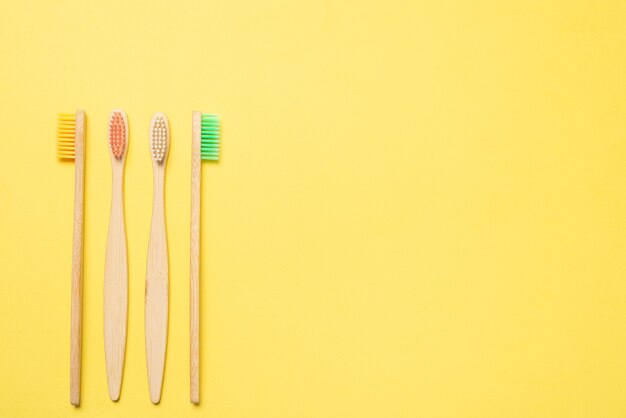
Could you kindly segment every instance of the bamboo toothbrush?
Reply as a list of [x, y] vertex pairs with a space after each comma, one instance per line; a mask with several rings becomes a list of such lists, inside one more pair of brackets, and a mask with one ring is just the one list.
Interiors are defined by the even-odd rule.
[[119, 109], [115, 109], [110, 113], [108, 128], [108, 139], [112, 170], [112, 200], [105, 263], [104, 288], [104, 335], [106, 368], [109, 393], [111, 400], [117, 401], [120, 395], [125, 355], [127, 328], [128, 286], [128, 272], [127, 249], [125, 230], [123, 194], [123, 186], [124, 168], [128, 147], [128, 122], [125, 112]]
[[83, 233], [84, 211], [84, 178], [85, 156], [85, 110], [79, 110], [74, 114], [58, 114], [57, 151], [59, 159], [75, 160], [75, 183], [73, 229], [73, 243], [71, 289], [71, 316], [70, 339], [70, 403], [76, 406], [80, 404], [81, 343], [82, 321], [82, 288], [83, 266]]
[[148, 378], [150, 399], [155, 404], [160, 402], [164, 371], [167, 337], [168, 307], [168, 258], [164, 203], [164, 188], [165, 172], [170, 142], [169, 127], [167, 117], [162, 113], [156, 113], [152, 118], [150, 128], [150, 149], [153, 162], [153, 200], [152, 219], [147, 264], [145, 302], [145, 332]]
[[203, 114], [195, 110], [192, 114], [192, 152], [191, 163], [192, 167], [191, 184], [191, 233], [190, 262], [190, 401], [195, 404], [199, 404], [199, 303], [200, 243], [200, 210], [201, 160], [218, 160], [219, 154], [220, 122], [218, 115]]

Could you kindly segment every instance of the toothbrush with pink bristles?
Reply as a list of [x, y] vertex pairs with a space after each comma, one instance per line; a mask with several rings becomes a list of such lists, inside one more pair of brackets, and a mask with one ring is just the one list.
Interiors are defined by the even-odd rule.
[[125, 230], [123, 195], [123, 182], [125, 161], [128, 149], [128, 122], [125, 112], [119, 109], [115, 109], [110, 113], [108, 129], [108, 140], [112, 169], [112, 200], [105, 263], [104, 288], [104, 334], [106, 367], [109, 395], [112, 401], [117, 401], [120, 397], [125, 355], [127, 328], [128, 290], [128, 271], [127, 248]]

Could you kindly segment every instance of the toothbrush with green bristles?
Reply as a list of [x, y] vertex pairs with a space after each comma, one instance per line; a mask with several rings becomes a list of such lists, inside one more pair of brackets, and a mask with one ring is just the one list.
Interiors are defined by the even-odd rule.
[[192, 115], [192, 153], [191, 164], [192, 168], [191, 183], [191, 228], [190, 267], [190, 401], [195, 404], [199, 404], [199, 287], [200, 265], [200, 204], [201, 182], [201, 160], [215, 161], [219, 160], [220, 124], [219, 116], [194, 111]]

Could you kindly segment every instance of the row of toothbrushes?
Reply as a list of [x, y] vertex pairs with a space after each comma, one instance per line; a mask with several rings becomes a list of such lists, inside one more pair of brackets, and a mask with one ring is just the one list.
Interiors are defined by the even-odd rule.
[[[124, 111], [115, 108], [110, 114], [108, 126], [108, 141], [112, 167], [112, 200], [104, 272], [104, 328], [105, 356], [109, 395], [116, 402], [120, 396], [126, 345], [128, 298], [128, 266], [123, 204], [123, 174], [129, 139], [128, 119]], [[164, 370], [167, 336], [169, 275], [164, 204], [164, 188], [165, 170], [170, 144], [169, 124], [165, 113], [156, 113], [151, 119], [149, 135], [149, 147], [153, 163], [154, 184], [152, 218], [147, 260], [145, 302], [145, 340], [150, 400], [156, 404], [160, 401]], [[83, 225], [85, 153], [85, 112], [81, 109], [74, 114], [60, 114], [58, 120], [58, 158], [75, 160], [75, 187], [71, 298], [71, 320], [70, 401], [72, 405], [80, 405], [81, 330], [82, 326]], [[191, 201], [190, 307], [190, 401], [199, 404], [199, 288], [200, 182], [200, 160], [217, 160], [219, 156], [220, 123], [218, 116], [194, 111], [192, 115]]]

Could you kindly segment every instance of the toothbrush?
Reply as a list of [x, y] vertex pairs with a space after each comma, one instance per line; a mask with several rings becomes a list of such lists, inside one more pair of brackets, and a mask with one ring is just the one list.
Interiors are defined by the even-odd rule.
[[73, 243], [71, 289], [71, 315], [70, 338], [70, 403], [76, 407], [80, 404], [81, 339], [82, 325], [82, 294], [83, 260], [84, 186], [85, 150], [85, 110], [79, 110], [74, 114], [58, 114], [57, 151], [59, 159], [75, 160], [75, 183], [73, 229]]
[[108, 128], [108, 139], [112, 170], [112, 200], [105, 263], [104, 288], [104, 334], [106, 367], [109, 395], [112, 401], [117, 401], [120, 396], [125, 354], [127, 326], [128, 290], [128, 266], [124, 216], [123, 189], [124, 166], [128, 148], [128, 122], [125, 112], [119, 109], [115, 109], [110, 113]]
[[192, 152], [191, 163], [192, 167], [191, 184], [191, 233], [190, 262], [190, 401], [195, 404], [199, 404], [199, 303], [200, 243], [200, 210], [201, 160], [218, 160], [219, 154], [220, 122], [218, 115], [203, 114], [195, 110], [192, 114]]
[[150, 399], [155, 405], [160, 402], [164, 371], [167, 337], [168, 307], [168, 257], [164, 205], [164, 189], [165, 171], [170, 142], [169, 127], [167, 117], [162, 113], [156, 113], [152, 118], [150, 126], [150, 149], [153, 162], [153, 198], [152, 221], [148, 251], [145, 298], [145, 328], [146, 350], [148, 377]]

